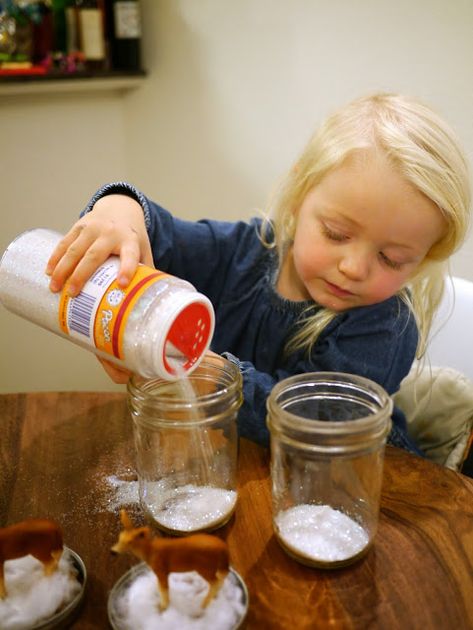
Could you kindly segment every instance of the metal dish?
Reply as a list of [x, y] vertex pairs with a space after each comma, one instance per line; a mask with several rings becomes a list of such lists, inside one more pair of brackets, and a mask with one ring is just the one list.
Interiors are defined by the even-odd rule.
[[[137, 578], [151, 571], [148, 565], [143, 562], [133, 567], [116, 582], [111, 591], [108, 600], [108, 615], [111, 626], [115, 630], [138, 630], [135, 628], [130, 628], [124, 623], [119, 611], [119, 599], [123, 596], [126, 591]], [[237, 630], [241, 628], [248, 612], [249, 602], [249, 597], [246, 585], [242, 578], [234, 569], [230, 567], [229, 575], [235, 584], [240, 588], [242, 595], [242, 601], [244, 609], [240, 617], [230, 630]]]
[[0, 629], [5, 630], [20, 627], [24, 630], [56, 630], [69, 627], [76, 616], [84, 596], [87, 574], [83, 560], [71, 549], [64, 546], [57, 570], [47, 578], [40, 562], [29, 553], [13, 560], [6, 570], [6, 576], [8, 580], [6, 598], [0, 601]]
[[85, 591], [87, 576], [86, 568], [82, 560], [78, 554], [68, 547], [64, 546], [64, 552], [69, 554], [73, 566], [77, 572], [77, 578], [81, 585], [80, 590], [68, 604], [57, 612], [53, 616], [39, 622], [35, 625], [31, 627], [31, 630], [57, 630], [69, 627], [79, 611], [80, 605], [82, 603]]

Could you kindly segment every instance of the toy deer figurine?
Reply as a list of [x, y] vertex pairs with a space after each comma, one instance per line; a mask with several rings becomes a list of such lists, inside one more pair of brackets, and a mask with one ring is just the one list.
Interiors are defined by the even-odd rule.
[[169, 603], [169, 594], [168, 579], [169, 573], [178, 572], [197, 571], [210, 585], [209, 591], [201, 606], [205, 608], [218, 592], [229, 570], [229, 558], [227, 544], [216, 536], [205, 534], [196, 534], [180, 538], [173, 538], [153, 537], [150, 528], [146, 526], [135, 528], [124, 509], [119, 513], [124, 528], [120, 533], [117, 543], [112, 547], [112, 552], [117, 553], [130, 552], [140, 559], [146, 562], [156, 575], [160, 594], [160, 611], [166, 610]]
[[17, 559], [30, 554], [43, 563], [45, 574], [50, 575], [55, 571], [63, 551], [63, 542], [61, 529], [55, 522], [45, 519], [30, 519], [0, 529], [0, 598], [4, 599], [7, 595], [4, 578], [4, 561]]

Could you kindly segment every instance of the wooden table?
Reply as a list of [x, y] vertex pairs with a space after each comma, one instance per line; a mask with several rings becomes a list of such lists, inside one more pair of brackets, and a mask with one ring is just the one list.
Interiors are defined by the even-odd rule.
[[[473, 480], [391, 447], [387, 449], [379, 531], [373, 550], [354, 566], [329, 572], [301, 566], [283, 552], [272, 533], [268, 451], [242, 439], [240, 454], [239, 499], [235, 517], [218, 533], [229, 542], [232, 564], [245, 580], [251, 596], [246, 629], [303, 629], [327, 628], [471, 630], [473, 626]], [[124, 395], [108, 393], [35, 393], [0, 395], [0, 526], [7, 525], [31, 516], [47, 516], [61, 522], [66, 543], [83, 558], [89, 574], [84, 606], [73, 627], [79, 629], [107, 629], [106, 600], [113, 584], [135, 561], [130, 557], [109, 554], [120, 528], [117, 511], [128, 501], [135, 501], [136, 479], [133, 468], [134, 454], [131, 424]], [[135, 502], [129, 511], [136, 522], [143, 521], [140, 509]]]

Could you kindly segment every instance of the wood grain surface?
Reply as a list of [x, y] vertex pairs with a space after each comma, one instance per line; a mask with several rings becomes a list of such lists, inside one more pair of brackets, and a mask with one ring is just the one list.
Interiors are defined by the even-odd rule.
[[[351, 567], [329, 571], [304, 567], [286, 555], [279, 545], [272, 531], [268, 451], [250, 442], [241, 439], [239, 462], [239, 500], [233, 520], [216, 532], [229, 543], [232, 564], [246, 582], [251, 600], [245, 628], [301, 630], [322, 628], [471, 630], [473, 626], [473, 480], [396, 449], [387, 447], [379, 529], [374, 546], [367, 556]], [[0, 527], [31, 517], [51, 517], [62, 525], [66, 544], [81, 556], [88, 570], [88, 584], [83, 606], [74, 629], [107, 629], [107, 597], [116, 580], [135, 562], [131, 557], [111, 555], [110, 550], [120, 529], [118, 510], [125, 505], [136, 523], [144, 522], [137, 500], [132, 429], [124, 395], [107, 393], [34, 393], [0, 395]]]

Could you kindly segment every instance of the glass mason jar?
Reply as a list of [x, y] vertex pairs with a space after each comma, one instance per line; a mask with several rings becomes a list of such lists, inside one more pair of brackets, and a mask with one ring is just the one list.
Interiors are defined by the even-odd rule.
[[134, 374], [128, 385], [128, 404], [133, 419], [140, 501], [146, 515], [158, 528], [169, 533], [181, 535], [199, 531], [212, 531], [227, 522], [236, 507], [237, 455], [238, 439], [236, 419], [242, 400], [242, 379], [237, 366], [221, 357], [218, 362], [205, 359], [188, 377], [174, 381], [159, 379], [148, 380]]
[[267, 402], [268, 422], [271, 438], [271, 470], [274, 531], [281, 545], [287, 553], [302, 563], [310, 566], [329, 568], [348, 565], [363, 556], [371, 546], [377, 529], [385, 444], [391, 425], [392, 400], [382, 387], [368, 379], [350, 374], [330, 372], [300, 374], [282, 381], [273, 388]]

